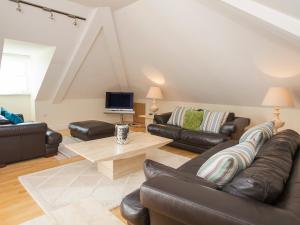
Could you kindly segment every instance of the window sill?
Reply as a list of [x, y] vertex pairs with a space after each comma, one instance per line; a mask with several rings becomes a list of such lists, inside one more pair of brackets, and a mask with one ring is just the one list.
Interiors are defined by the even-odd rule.
[[6, 97], [13, 96], [31, 96], [31, 94], [30, 93], [26, 93], [14, 94], [1, 94], [0, 92], [0, 97], [1, 97], [5, 96], [3, 97], [8, 96]]

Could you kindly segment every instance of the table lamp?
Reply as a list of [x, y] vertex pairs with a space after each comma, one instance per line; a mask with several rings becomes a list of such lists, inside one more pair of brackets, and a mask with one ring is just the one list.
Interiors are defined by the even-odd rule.
[[273, 106], [274, 108], [274, 113], [273, 111], [275, 126], [276, 130], [284, 126], [285, 123], [280, 120], [280, 108], [283, 107], [294, 107], [294, 103], [293, 98], [290, 92], [287, 88], [279, 87], [270, 87], [263, 101], [262, 105], [265, 106]]
[[156, 100], [158, 99], [162, 99], [163, 97], [161, 89], [158, 87], [150, 87], [150, 88], [146, 97], [147, 98], [152, 99], [152, 103], [151, 110], [153, 113], [154, 114], [159, 110], [158, 106], [156, 104]]

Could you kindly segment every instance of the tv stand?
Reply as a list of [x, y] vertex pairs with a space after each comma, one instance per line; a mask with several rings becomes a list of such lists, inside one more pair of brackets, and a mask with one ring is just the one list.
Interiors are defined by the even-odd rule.
[[119, 114], [120, 116], [121, 123], [124, 123], [124, 115], [131, 115], [135, 114], [135, 111], [131, 110], [105, 110], [104, 113], [107, 114]]

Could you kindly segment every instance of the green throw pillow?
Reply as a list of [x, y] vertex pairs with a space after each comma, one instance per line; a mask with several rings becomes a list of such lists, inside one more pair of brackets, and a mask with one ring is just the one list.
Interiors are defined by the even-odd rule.
[[199, 130], [200, 128], [200, 126], [203, 120], [204, 112], [202, 111], [198, 111], [190, 109], [185, 112], [183, 124], [183, 128], [191, 130]]

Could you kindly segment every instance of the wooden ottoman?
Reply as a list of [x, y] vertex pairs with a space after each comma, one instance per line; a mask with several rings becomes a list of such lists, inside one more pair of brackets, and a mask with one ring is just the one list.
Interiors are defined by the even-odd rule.
[[114, 136], [115, 129], [115, 125], [106, 122], [94, 120], [87, 120], [89, 121], [74, 122], [69, 124], [69, 126], [70, 132], [72, 136], [80, 139], [86, 141], [104, 138]]

